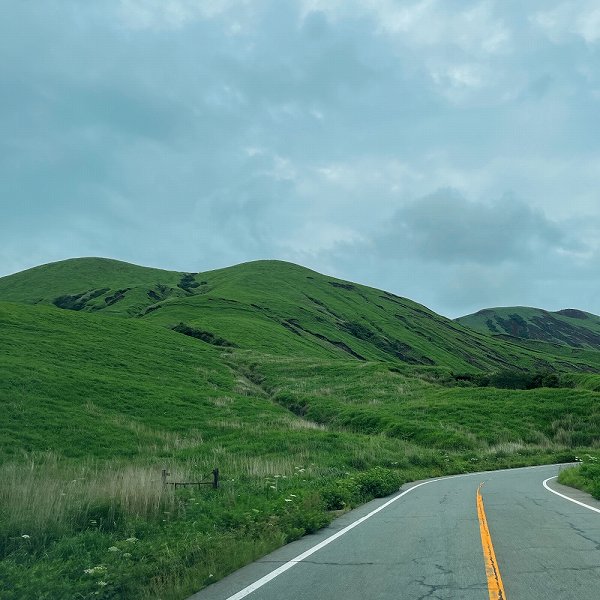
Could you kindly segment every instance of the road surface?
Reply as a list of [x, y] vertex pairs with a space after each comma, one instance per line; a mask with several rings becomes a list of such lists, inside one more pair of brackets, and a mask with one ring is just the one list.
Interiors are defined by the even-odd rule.
[[[406, 486], [396, 496], [371, 502], [339, 518], [328, 528], [284, 547], [192, 596], [190, 600], [306, 600], [322, 599], [343, 600], [423, 600], [427, 599], [470, 600], [600, 600], [600, 503], [548, 480], [548, 487], [590, 505], [591, 509], [555, 494], [542, 483], [558, 474], [559, 466], [543, 466], [456, 476]], [[478, 487], [481, 495], [484, 524], [477, 500]]]

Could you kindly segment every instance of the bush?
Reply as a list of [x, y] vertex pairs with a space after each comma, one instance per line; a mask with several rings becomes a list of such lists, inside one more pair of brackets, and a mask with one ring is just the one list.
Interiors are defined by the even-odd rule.
[[325, 509], [329, 511], [334, 510], [341, 510], [352, 505], [355, 500], [354, 495], [350, 489], [347, 481], [341, 480], [328, 486], [321, 491], [321, 496]]
[[526, 372], [510, 370], [497, 371], [499, 372], [480, 374], [460, 374], [454, 375], [454, 378], [461, 383], [465, 381], [480, 387], [494, 387], [502, 389], [520, 389], [527, 390], [541, 388], [573, 388], [575, 384], [572, 379], [551, 371]]
[[[302, 510], [296, 511], [292, 513], [285, 519], [286, 529], [288, 532], [288, 538], [292, 535], [292, 539], [296, 539], [307, 533], [314, 533], [329, 524], [330, 518], [326, 514], [315, 509], [306, 511]], [[297, 537], [295, 536], [299, 533]]]
[[378, 497], [384, 497], [394, 493], [398, 490], [404, 481], [396, 471], [378, 466], [366, 471], [345, 479], [338, 480], [322, 489], [320, 493], [324, 508], [329, 511], [334, 510], [341, 510]]
[[399, 474], [392, 470], [381, 467], [375, 467], [367, 471], [356, 476], [355, 480], [358, 486], [359, 493], [365, 498], [382, 497], [386, 496], [398, 491], [403, 482]]

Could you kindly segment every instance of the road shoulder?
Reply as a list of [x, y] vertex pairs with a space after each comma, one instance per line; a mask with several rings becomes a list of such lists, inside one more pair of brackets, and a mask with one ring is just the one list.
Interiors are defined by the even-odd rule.
[[573, 487], [563, 485], [557, 482], [556, 478], [552, 478], [546, 481], [547, 487], [558, 494], [565, 496], [569, 499], [593, 509], [596, 511], [600, 511], [600, 502], [594, 498], [588, 493]]

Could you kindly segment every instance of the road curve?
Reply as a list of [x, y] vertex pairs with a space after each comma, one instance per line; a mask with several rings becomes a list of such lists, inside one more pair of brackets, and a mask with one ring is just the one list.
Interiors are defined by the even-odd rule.
[[[559, 466], [543, 466], [463, 475], [429, 481], [417, 487], [407, 486], [396, 496], [371, 502], [343, 516], [321, 531], [284, 547], [192, 596], [189, 600], [311, 600], [318, 598], [337, 600], [420, 600], [429, 599], [460, 600], [487, 600], [491, 598], [478, 516], [477, 491], [480, 486], [490, 536], [505, 589], [503, 600], [597, 600], [600, 596], [600, 514], [569, 501], [545, 488], [542, 482], [558, 474]], [[550, 487], [564, 493], [565, 489], [549, 480]]]

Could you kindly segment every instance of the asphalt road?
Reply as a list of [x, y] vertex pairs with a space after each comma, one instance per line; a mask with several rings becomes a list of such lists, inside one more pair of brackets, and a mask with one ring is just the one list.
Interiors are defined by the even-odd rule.
[[[394, 498], [379, 499], [345, 515], [320, 532], [288, 545], [192, 596], [192, 600], [286, 600], [332, 599], [337, 600], [400, 600], [449, 599], [488, 600], [489, 595], [476, 502], [477, 487], [484, 481], [481, 491], [489, 530], [505, 591], [505, 600], [600, 600], [600, 514], [553, 494], [543, 486], [543, 481], [557, 474], [559, 466], [537, 467], [457, 476], [427, 482]], [[584, 497], [549, 481], [550, 487], [580, 499]], [[598, 508], [600, 503], [585, 499], [587, 503]]]

